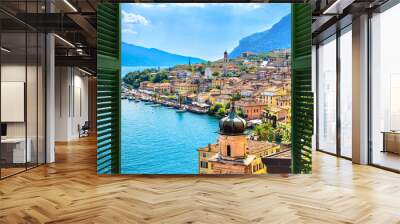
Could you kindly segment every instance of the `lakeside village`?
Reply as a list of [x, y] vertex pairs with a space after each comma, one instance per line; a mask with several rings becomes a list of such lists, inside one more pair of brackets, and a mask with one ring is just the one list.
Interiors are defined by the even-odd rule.
[[226, 51], [222, 59], [217, 61], [192, 64], [179, 65], [166, 69], [149, 69], [129, 73], [124, 76], [122, 87], [122, 99], [137, 102], [143, 101], [153, 107], [164, 106], [173, 109], [178, 113], [190, 112], [220, 117], [218, 142], [199, 149], [199, 174], [252, 174], [275, 173], [290, 173], [291, 155], [290, 139], [291, 133], [291, 90], [290, 49], [282, 49], [264, 53], [243, 52], [241, 56], [230, 60]]

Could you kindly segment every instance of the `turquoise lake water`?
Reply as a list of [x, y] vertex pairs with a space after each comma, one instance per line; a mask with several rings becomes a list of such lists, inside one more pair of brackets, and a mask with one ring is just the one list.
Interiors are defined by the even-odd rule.
[[218, 136], [218, 119], [207, 115], [202, 115], [190, 113], [176, 113], [174, 109], [170, 109], [162, 106], [158, 107], [153, 107], [146, 105], [142, 102], [136, 103], [132, 101], [122, 100], [122, 160], [121, 162], [123, 174], [198, 174], [198, 155], [197, 148], [207, 146], [208, 143], [215, 143]]

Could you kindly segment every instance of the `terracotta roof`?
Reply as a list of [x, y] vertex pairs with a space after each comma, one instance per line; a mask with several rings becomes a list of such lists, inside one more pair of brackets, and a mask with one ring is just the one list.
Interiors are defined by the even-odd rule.
[[243, 99], [238, 101], [237, 100], [236, 105], [240, 107], [241, 106], [264, 106], [268, 104], [258, 101], [256, 101], [252, 99]]
[[267, 149], [278, 146], [277, 144], [268, 142], [266, 141], [262, 141], [248, 140], [248, 150], [247, 150], [249, 154], [255, 153], [266, 150]]
[[288, 149], [275, 153], [266, 157], [267, 158], [274, 158], [287, 159], [291, 159], [291, 148], [288, 148]]
[[210, 162], [216, 162], [228, 164], [237, 165], [242, 165], [246, 166], [250, 165], [253, 160], [257, 158], [253, 155], [250, 155], [245, 158], [241, 158], [229, 159], [225, 158], [219, 153], [218, 153], [209, 159]]
[[215, 152], [215, 153], [219, 152], [219, 145], [217, 144], [209, 144], [208, 146], [201, 148], [197, 149], [200, 151], [211, 152]]

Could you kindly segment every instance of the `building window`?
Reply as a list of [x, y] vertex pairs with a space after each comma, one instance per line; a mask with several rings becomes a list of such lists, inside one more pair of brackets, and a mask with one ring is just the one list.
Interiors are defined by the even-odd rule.
[[206, 158], [207, 157], [207, 153], [203, 153], [203, 157]]
[[351, 25], [345, 30], [343, 30], [340, 39], [340, 104], [340, 155], [350, 158], [352, 157], [352, 36]]
[[372, 43], [371, 65], [372, 69], [370, 83], [371, 87], [370, 100], [370, 120], [371, 146], [370, 157], [372, 164], [381, 166], [400, 171], [400, 102], [399, 98], [400, 92], [400, 69], [399, 56], [400, 46], [398, 41], [400, 37], [400, 33], [393, 27], [398, 27], [398, 23], [400, 18], [400, 3], [379, 14], [375, 14], [371, 19], [371, 39]]
[[229, 144], [227, 147], [227, 156], [229, 156], [230, 158], [231, 154], [231, 147]]
[[336, 154], [336, 138], [337, 140], [336, 131], [336, 118], [337, 120], [336, 111], [336, 94], [337, 96], [336, 88], [337, 82], [336, 78], [337, 74], [336, 67], [336, 35], [333, 35], [332, 37], [319, 44], [318, 53], [318, 92], [317, 99], [318, 117], [317, 122], [318, 140], [318, 149]]
[[207, 169], [208, 167], [208, 162], [202, 161], [200, 163], [201, 168], [203, 168]]

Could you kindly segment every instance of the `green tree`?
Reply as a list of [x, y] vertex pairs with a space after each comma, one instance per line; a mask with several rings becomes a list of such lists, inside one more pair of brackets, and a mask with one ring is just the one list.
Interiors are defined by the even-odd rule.
[[273, 142], [275, 141], [275, 137], [276, 135], [275, 131], [270, 123], [263, 123], [256, 126], [254, 130], [255, 134], [258, 136], [260, 140], [265, 141]]
[[236, 111], [237, 115], [243, 118], [245, 117], [245, 115], [242, 109], [243, 108], [238, 108]]
[[174, 100], [178, 100], [177, 99], [176, 95], [168, 95], [168, 99]]
[[278, 124], [276, 130], [276, 138], [280, 140], [280, 142], [286, 144], [290, 144], [291, 142], [291, 123], [286, 123], [282, 124]]
[[225, 116], [226, 114], [226, 109], [222, 107], [218, 109], [220, 110], [217, 111], [217, 115], [221, 117]]
[[212, 75], [213, 77], [217, 77], [220, 76], [220, 73], [216, 71], [217, 72], [213, 72]]
[[231, 103], [229, 102], [228, 101], [225, 105], [225, 109], [228, 110], [230, 109]]
[[168, 72], [164, 70], [163, 71], [159, 71], [154, 69], [146, 69], [142, 71], [128, 72], [123, 78], [123, 82], [128, 85], [135, 89], [139, 88], [141, 82], [148, 81], [150, 81], [154, 83], [160, 83], [166, 81], [168, 81]]
[[223, 108], [223, 105], [221, 103], [217, 103], [213, 105], [212, 105], [209, 110], [209, 114], [214, 115], [216, 115], [221, 108]]
[[236, 73], [232, 72], [228, 72], [225, 74], [223, 74], [223, 77], [236, 77], [237, 76]]
[[202, 74], [206, 73], [205, 72], [205, 65], [204, 64], [200, 64], [202, 65], [198, 66], [196, 70], [198, 71], [196, 72], [200, 72]]
[[237, 101], [241, 99], [242, 96], [241, 95], [238, 91], [236, 94], [235, 92], [232, 96], [232, 100], [234, 101]]

